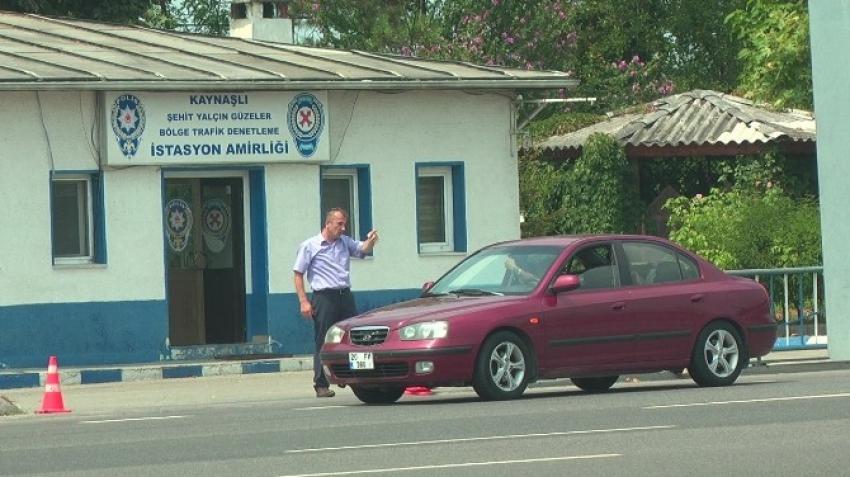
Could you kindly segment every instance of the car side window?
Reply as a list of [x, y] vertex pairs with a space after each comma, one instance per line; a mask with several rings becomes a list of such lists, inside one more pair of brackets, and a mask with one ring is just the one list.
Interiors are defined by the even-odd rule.
[[[683, 272], [680, 266], [679, 254], [673, 250], [663, 246], [646, 242], [624, 242], [622, 246], [633, 284], [644, 285], [683, 281]], [[693, 270], [689, 270], [688, 274], [693, 274]], [[695, 268], [694, 264], [690, 265]]]
[[608, 244], [602, 244], [588, 247], [578, 251], [569, 259], [565, 268], [565, 273], [578, 275], [581, 282], [580, 289], [606, 289], [615, 288], [620, 285], [618, 269], [612, 247]]
[[684, 280], [692, 280], [700, 278], [700, 274], [698, 266], [691, 258], [686, 256], [682, 254], [678, 254], [680, 269], [681, 267], [682, 275]]

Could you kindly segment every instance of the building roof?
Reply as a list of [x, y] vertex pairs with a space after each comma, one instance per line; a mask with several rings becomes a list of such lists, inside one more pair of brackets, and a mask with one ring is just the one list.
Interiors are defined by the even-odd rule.
[[706, 90], [695, 90], [660, 99], [648, 104], [644, 113], [625, 113], [568, 134], [550, 137], [537, 145], [547, 154], [557, 157], [574, 157], [580, 155], [582, 146], [589, 136], [595, 133], [609, 134], [625, 147], [628, 156], [734, 155], [758, 152], [769, 144], [777, 144], [801, 152], [814, 151], [815, 138], [815, 120], [810, 112], [802, 111], [775, 112], [755, 106], [751, 101], [732, 95]]
[[418, 58], [270, 43], [227, 37], [217, 37], [90, 21], [49, 17], [0, 11], [0, 90], [70, 89], [105, 90], [116, 89], [161, 90], [308, 89], [505, 89], [570, 88], [579, 83], [565, 73], [556, 71], [536, 71], [478, 65], [462, 62], [424, 60]]

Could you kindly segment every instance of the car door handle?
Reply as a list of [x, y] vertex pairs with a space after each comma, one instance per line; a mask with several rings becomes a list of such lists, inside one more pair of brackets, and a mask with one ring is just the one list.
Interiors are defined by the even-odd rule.
[[614, 310], [621, 310], [625, 308], [626, 303], [624, 302], [616, 302], [611, 305], [611, 309]]
[[700, 302], [701, 302], [704, 297], [704, 295], [702, 294], [696, 294], [691, 296], [690, 301], [695, 303]]

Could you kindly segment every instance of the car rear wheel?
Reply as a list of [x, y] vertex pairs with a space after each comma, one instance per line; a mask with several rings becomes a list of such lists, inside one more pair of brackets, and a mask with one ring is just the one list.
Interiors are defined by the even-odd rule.
[[573, 384], [584, 391], [593, 393], [606, 391], [618, 380], [619, 376], [608, 376], [606, 377], [576, 378], [571, 378]]
[[404, 392], [404, 387], [365, 387], [352, 385], [351, 388], [356, 397], [364, 403], [369, 404], [390, 404], [395, 402], [401, 397]]
[[694, 381], [701, 386], [724, 386], [733, 384], [742, 370], [745, 363], [742, 339], [736, 329], [728, 323], [722, 322], [716, 322], [710, 324], [701, 331], [693, 351], [690, 365], [688, 371]]
[[513, 399], [521, 396], [528, 384], [528, 378], [527, 365], [530, 361], [530, 354], [523, 340], [515, 334], [507, 331], [501, 331], [491, 335], [484, 343], [477, 358], [473, 380], [473, 388], [480, 397], [485, 400], [504, 400]]

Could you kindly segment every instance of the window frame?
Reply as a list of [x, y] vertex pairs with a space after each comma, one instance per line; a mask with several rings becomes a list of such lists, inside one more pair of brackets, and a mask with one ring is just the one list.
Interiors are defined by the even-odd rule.
[[323, 209], [322, 200], [324, 192], [323, 180], [327, 177], [336, 178], [343, 177], [349, 179], [350, 189], [349, 189], [351, 208], [347, 211], [349, 215], [349, 229], [353, 224], [354, 232], [349, 231], [349, 236], [356, 240], [366, 240], [366, 236], [372, 228], [371, 181], [369, 165], [357, 164], [349, 165], [324, 165], [320, 167], [319, 180], [320, 192], [319, 196], [320, 216], [320, 227], [324, 226], [325, 215], [328, 211]]
[[[453, 172], [451, 166], [427, 165], [417, 167], [416, 184], [416, 210], [417, 240], [420, 254], [447, 252], [455, 251], [454, 246], [454, 227]], [[439, 177], [443, 179], [443, 203], [444, 231], [445, 241], [441, 242], [422, 242], [419, 232], [419, 194], [418, 189], [419, 183], [419, 179], [426, 177]]]
[[[103, 178], [101, 172], [86, 172], [74, 171], [62, 172], [52, 171], [50, 178], [50, 216], [51, 226], [50, 233], [52, 261], [54, 265], [80, 265], [100, 263], [106, 263], [106, 253], [104, 227], [103, 192]], [[80, 200], [83, 194], [77, 194], [78, 211], [85, 214], [86, 222], [85, 231], [78, 220], [77, 231], [85, 233], [86, 250], [81, 250], [81, 255], [56, 255], [56, 235], [55, 196], [54, 185], [62, 182], [71, 182], [84, 185], [85, 205], [85, 210], [81, 211]]]
[[[467, 239], [465, 165], [463, 161], [445, 161], [441, 162], [422, 162], [414, 164], [414, 177], [413, 188], [415, 193], [414, 206], [414, 224], [417, 240], [417, 254], [425, 255], [465, 254], [467, 250]], [[449, 171], [448, 180], [444, 177], [444, 183], [449, 187], [444, 187], [444, 207], [451, 206], [451, 216], [446, 218], [446, 243], [423, 243], [419, 233], [419, 202], [418, 181], [422, 170], [426, 175], [435, 170]]]

